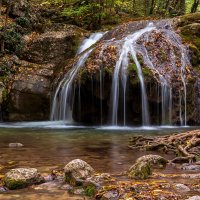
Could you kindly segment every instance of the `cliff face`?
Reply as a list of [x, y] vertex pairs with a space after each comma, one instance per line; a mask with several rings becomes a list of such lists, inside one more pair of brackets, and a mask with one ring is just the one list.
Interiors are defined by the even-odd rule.
[[1, 69], [0, 74], [4, 87], [4, 89], [1, 93], [1, 101], [3, 113], [3, 120], [16, 121], [45, 120], [49, 120], [50, 106], [50, 101], [53, 81], [56, 73], [65, 66], [69, 59], [74, 57], [81, 41], [88, 32], [75, 26], [69, 25], [62, 23], [49, 23], [48, 18], [43, 17], [48, 10], [43, 9], [32, 5], [26, 0], [18, 0], [12, 3], [9, 15], [8, 31], [6, 33], [9, 38], [5, 43], [6, 53], [10, 50], [9, 54], [6, 54], [0, 57], [0, 63]]

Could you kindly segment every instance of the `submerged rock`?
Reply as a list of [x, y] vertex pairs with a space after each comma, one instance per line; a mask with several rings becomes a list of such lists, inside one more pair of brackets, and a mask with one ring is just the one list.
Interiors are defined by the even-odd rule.
[[5, 175], [4, 180], [5, 186], [9, 189], [14, 190], [12, 189], [17, 189], [24, 188], [30, 185], [37, 184], [44, 182], [44, 180], [40, 175], [37, 170], [38, 169], [32, 168], [15, 168], [17, 169], [12, 169], [8, 172]]
[[200, 196], [194, 196], [190, 197], [187, 199], [185, 200], [200, 200]]
[[47, 190], [51, 191], [55, 189], [58, 189], [61, 185], [61, 183], [57, 182], [52, 182], [54, 181], [50, 182], [44, 183], [34, 187], [35, 190]]
[[176, 184], [175, 186], [178, 191], [185, 192], [189, 192], [190, 190], [191, 189], [187, 186], [183, 184]]
[[64, 167], [65, 177], [65, 181], [70, 184], [73, 185], [77, 185], [81, 184], [82, 186], [82, 181], [87, 179], [94, 175], [94, 170], [89, 164], [84, 161], [79, 159], [75, 159], [70, 162]]
[[152, 169], [155, 168], [164, 168], [166, 165], [168, 161], [162, 157], [157, 155], [145, 155], [147, 156], [143, 156], [137, 159], [135, 164], [129, 169], [128, 175], [130, 178], [141, 179], [145, 179], [149, 177], [152, 173]]
[[9, 147], [12, 148], [17, 148], [25, 146], [24, 145], [20, 143], [9, 143]]
[[181, 169], [191, 171], [200, 171], [200, 165], [190, 164], [183, 164], [181, 167]]
[[100, 199], [101, 200], [118, 200], [120, 195], [119, 196], [119, 192], [116, 190], [111, 190], [106, 192], [105, 192]]

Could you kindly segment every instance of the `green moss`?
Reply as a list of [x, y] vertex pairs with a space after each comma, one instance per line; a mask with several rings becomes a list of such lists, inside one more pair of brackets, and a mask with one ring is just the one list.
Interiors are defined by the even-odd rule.
[[164, 62], [167, 60], [168, 56], [164, 50], [162, 49], [161, 49], [159, 55], [159, 57], [163, 63]]
[[89, 73], [88, 72], [86, 68], [82, 68], [79, 72], [77, 76], [77, 79], [80, 79], [82, 83], [87, 80], [90, 79]]
[[147, 67], [143, 67], [145, 68], [142, 68], [143, 75], [145, 76], [149, 76], [151, 74], [151, 70]]
[[88, 185], [85, 189], [85, 195], [90, 196], [94, 196], [96, 191], [96, 187], [93, 185]]
[[129, 173], [129, 177], [131, 178], [138, 179], [147, 179], [151, 174], [152, 173], [151, 170], [149, 163], [145, 162], [141, 163], [136, 163], [132, 168]]
[[200, 161], [200, 156], [196, 156], [196, 160], [197, 162]]
[[65, 182], [66, 182], [71, 185], [74, 186], [82, 186], [83, 183], [77, 180], [73, 177], [71, 173], [66, 173], [65, 176]]
[[5, 101], [7, 99], [8, 95], [8, 90], [4, 89], [6, 90], [3, 90], [2, 95], [2, 97]]
[[25, 181], [21, 180], [17, 180], [5, 178], [4, 181], [6, 187], [11, 190], [24, 188], [28, 186], [28, 183], [24, 180]]
[[130, 73], [137, 74], [137, 67], [135, 63], [133, 63], [129, 65], [128, 68], [128, 72]]
[[196, 37], [196, 39], [195, 37], [193, 41], [194, 43], [197, 47], [199, 50], [200, 48], [200, 38], [198, 37]]
[[106, 66], [106, 67], [103, 68], [104, 72], [110, 74], [112, 74], [112, 68]]

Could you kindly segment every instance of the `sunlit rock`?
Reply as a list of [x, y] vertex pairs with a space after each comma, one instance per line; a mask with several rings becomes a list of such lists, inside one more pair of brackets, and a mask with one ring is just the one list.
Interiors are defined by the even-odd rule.
[[65, 176], [65, 181], [70, 184], [73, 185], [77, 185], [82, 184], [82, 181], [88, 179], [86, 178], [90, 178], [93, 174], [94, 176], [94, 170], [89, 164], [84, 161], [79, 159], [75, 159], [67, 164], [64, 168]]
[[30, 185], [37, 184], [43, 182], [44, 182], [44, 180], [40, 175], [37, 170], [38, 169], [32, 168], [15, 168], [17, 169], [12, 169], [8, 172], [5, 175], [4, 180], [5, 186], [9, 189], [14, 190], [12, 189], [17, 189], [24, 188]]

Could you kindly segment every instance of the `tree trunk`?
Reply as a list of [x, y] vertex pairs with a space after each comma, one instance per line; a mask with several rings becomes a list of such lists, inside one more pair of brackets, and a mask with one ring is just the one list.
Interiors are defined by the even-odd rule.
[[200, 0], [194, 0], [194, 2], [191, 9], [191, 13], [193, 13], [197, 12], [197, 9], [200, 3]]
[[6, 15], [5, 19], [3, 32], [1, 36], [1, 43], [0, 46], [1, 44], [0, 50], [1, 48], [1, 53], [4, 53], [5, 51], [5, 41], [4, 36], [7, 29], [8, 23], [8, 18], [11, 7], [11, 0], [8, 0], [7, 2]]
[[152, 0], [151, 3], [151, 5], [149, 13], [151, 16], [153, 14], [156, 2], [156, 0]]
[[2, 21], [1, 16], [1, 12], [2, 4], [2, 0], [0, 0], [0, 23]]

